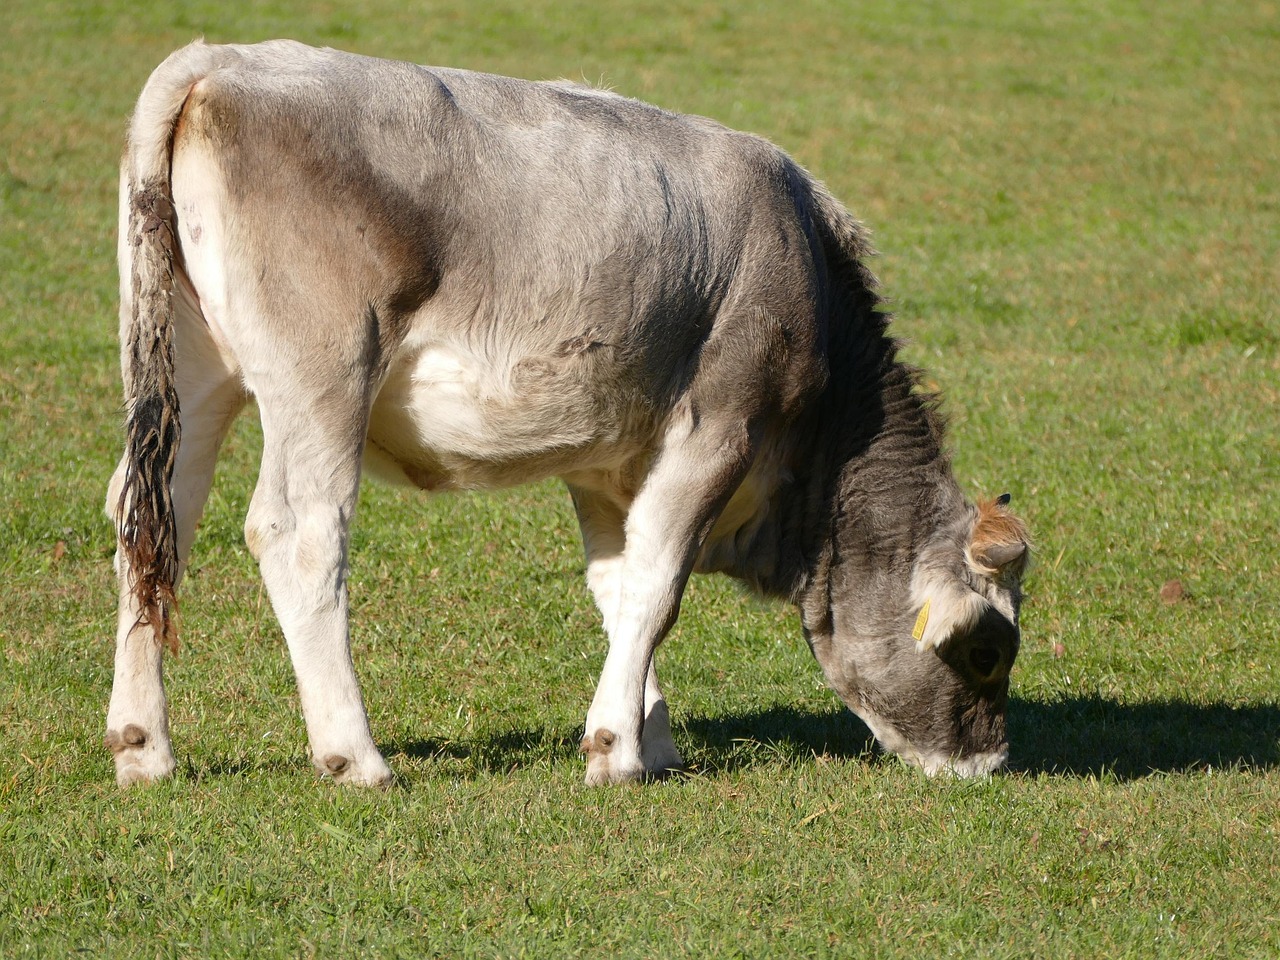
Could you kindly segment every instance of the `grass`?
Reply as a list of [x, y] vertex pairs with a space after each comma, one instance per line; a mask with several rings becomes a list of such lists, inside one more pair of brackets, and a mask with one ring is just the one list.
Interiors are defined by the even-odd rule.
[[[1264, 957], [1280, 954], [1280, 68], [1274, 3], [740, 4], [636, 3], [363, 4], [358, 15], [335, 3], [31, 3], [7, 14], [0, 44], [0, 580], [6, 589], [0, 628], [0, 952], [6, 956], [650, 955]], [[351, 576], [356, 656], [376, 732], [401, 782], [385, 795], [338, 790], [311, 777], [288, 658], [240, 535], [260, 442], [251, 416], [231, 436], [186, 587], [184, 652], [167, 670], [180, 771], [171, 784], [119, 794], [100, 740], [111, 673], [112, 540], [99, 504], [120, 443], [114, 312], [114, 167], [131, 101], [162, 56], [199, 33], [219, 42], [284, 35], [376, 54], [532, 76], [572, 76], [765, 134], [797, 155], [873, 226], [909, 355], [947, 395], [958, 474], [973, 494], [1012, 491], [1039, 547], [1009, 716], [1015, 761], [1009, 774], [978, 782], [931, 782], [870, 750], [866, 732], [823, 686], [791, 611], [745, 599], [728, 581], [697, 580], [661, 657], [690, 777], [642, 789], [586, 790], [575, 744], [603, 654], [567, 498], [553, 483], [500, 494], [431, 500], [369, 485], [361, 498]], [[1159, 588], [1176, 578], [1185, 597], [1165, 604]]]

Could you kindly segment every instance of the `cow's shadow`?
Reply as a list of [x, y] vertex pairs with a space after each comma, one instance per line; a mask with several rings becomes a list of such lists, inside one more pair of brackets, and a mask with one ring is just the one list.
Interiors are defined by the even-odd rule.
[[535, 765], [540, 762], [563, 760], [577, 752], [577, 743], [568, 732], [545, 727], [528, 727], [464, 739], [418, 738], [388, 743], [384, 750], [388, 757], [404, 756], [449, 767], [452, 775], [466, 777], [484, 773], [500, 773]]
[[[1009, 768], [1013, 773], [1106, 777], [1129, 781], [1155, 774], [1219, 768], [1269, 769], [1280, 766], [1280, 705], [1196, 704], [1178, 701], [1153, 701], [1127, 704], [1094, 695], [1047, 701], [1011, 699], [1008, 714], [1011, 755]], [[712, 752], [731, 756], [734, 738], [743, 737], [797, 754], [856, 758], [871, 755], [870, 733], [851, 713], [837, 708], [829, 714], [774, 707], [754, 714], [690, 721], [685, 731], [703, 742]]]
[[[1109, 777], [1127, 781], [1157, 774], [1224, 768], [1272, 769], [1280, 766], [1280, 705], [1195, 704], [1177, 701], [1123, 703], [1094, 695], [1047, 701], [1013, 699], [1009, 705], [1010, 769], [1014, 774]], [[825, 711], [777, 705], [754, 711], [684, 718], [675, 724], [675, 739], [695, 772], [709, 775], [781, 760], [812, 761], [814, 757], [881, 762], [868, 729], [852, 714], [836, 705]], [[560, 762], [576, 756], [578, 730], [524, 728], [463, 741], [413, 740], [390, 744], [389, 753], [450, 762], [461, 768], [454, 773], [502, 772], [546, 762]]]
[[1013, 700], [1008, 711], [1013, 771], [1081, 776], [1112, 776], [1126, 781], [1160, 773], [1175, 773], [1217, 768], [1271, 769], [1280, 766], [1280, 704], [1233, 705], [1224, 703], [1198, 704], [1173, 700], [1124, 703], [1098, 696], [1086, 696], [1051, 701]]

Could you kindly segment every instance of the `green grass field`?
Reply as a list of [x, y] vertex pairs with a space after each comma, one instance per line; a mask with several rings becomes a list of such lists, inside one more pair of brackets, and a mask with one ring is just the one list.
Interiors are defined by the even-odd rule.
[[[1276, 3], [770, 3], [396, 2], [368, 0], [356, 14], [333, 2], [28, 2], [4, 14], [0, 53], [0, 956], [698, 956], [1278, 957], [1280, 949], [1280, 12]], [[660, 658], [690, 776], [643, 788], [586, 789], [576, 742], [604, 652], [567, 495], [554, 483], [493, 495], [432, 499], [367, 485], [356, 522], [351, 577], [355, 653], [376, 735], [401, 782], [386, 794], [342, 790], [313, 778], [285, 646], [241, 537], [260, 439], [251, 413], [230, 439], [185, 586], [183, 651], [166, 672], [179, 771], [172, 783], [120, 793], [102, 744], [114, 631], [113, 537], [100, 505], [121, 442], [114, 269], [116, 164], [131, 104], [153, 65], [198, 34], [217, 42], [285, 36], [374, 54], [535, 77], [574, 77], [763, 134], [790, 151], [872, 226], [907, 353], [945, 393], [958, 475], [972, 495], [1010, 490], [1038, 543], [1010, 709], [1012, 771], [983, 781], [933, 781], [871, 750], [866, 731], [824, 686], [792, 611], [749, 599], [728, 580], [697, 579]], [[1159, 595], [1170, 579], [1185, 589], [1173, 604]]]

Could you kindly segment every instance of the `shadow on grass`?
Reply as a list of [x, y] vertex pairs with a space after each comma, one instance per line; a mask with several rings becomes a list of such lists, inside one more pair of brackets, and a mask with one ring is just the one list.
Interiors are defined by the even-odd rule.
[[[1280, 705], [1239, 706], [1163, 701], [1127, 704], [1094, 696], [1044, 702], [1013, 699], [1009, 711], [1012, 773], [1132, 779], [1163, 773], [1195, 772], [1211, 767], [1264, 770], [1280, 767]], [[868, 729], [852, 713], [837, 707], [823, 711], [776, 705], [754, 711], [687, 718], [676, 726], [675, 739], [693, 770], [706, 776], [778, 762], [803, 763], [821, 757], [873, 762], [878, 754]], [[545, 762], [564, 762], [576, 758], [579, 729], [522, 728], [466, 740], [417, 739], [386, 744], [388, 756], [402, 755], [454, 767], [453, 775], [505, 772]]]
[[[673, 732], [677, 744], [693, 771], [704, 774], [724, 772], [782, 760], [800, 762], [811, 761], [816, 756], [847, 758], [870, 757], [875, 745], [865, 726], [850, 712], [837, 708], [821, 713], [779, 705], [758, 711], [714, 717], [695, 717], [676, 724]], [[455, 766], [455, 773], [462, 776], [509, 771], [548, 761], [564, 762], [577, 758], [581, 729], [555, 729], [543, 727], [513, 730], [462, 740], [423, 738], [387, 743], [386, 754]]]
[[[1160, 773], [1182, 773], [1214, 768], [1272, 769], [1280, 766], [1280, 706], [1269, 704], [1242, 706], [1165, 701], [1124, 704], [1095, 695], [1047, 702], [1012, 699], [1008, 716], [1012, 772], [1132, 780]], [[691, 739], [706, 769], [731, 769], [781, 755], [800, 759], [822, 756], [869, 760], [873, 755], [873, 740], [864, 725], [849, 711], [817, 712], [778, 706], [756, 712], [690, 720], [676, 736], [681, 748]], [[744, 741], [756, 747], [753, 751], [739, 749]]]
[[1121, 703], [1093, 695], [1048, 702], [1013, 700], [1009, 708], [1010, 768], [1016, 772], [1087, 776], [1110, 775], [1122, 780], [1138, 779], [1157, 773], [1180, 773], [1215, 768], [1271, 769], [1280, 766], [1280, 706], [1269, 704], [1241, 706], [1164, 701]]
[[578, 736], [544, 727], [518, 729], [467, 739], [440, 739], [430, 738], [414, 739], [386, 744], [384, 752], [387, 757], [403, 756], [414, 759], [440, 763], [455, 768], [453, 772], [462, 776], [507, 772], [543, 761], [562, 760], [577, 754]]
[[757, 711], [719, 716], [689, 718], [674, 731], [676, 742], [690, 763], [701, 773], [725, 772], [777, 761], [810, 762], [816, 757], [871, 760], [878, 751], [867, 727], [852, 713], [840, 707], [821, 712], [782, 705], [775, 705]]
[[[1280, 706], [1269, 704], [1241, 706], [1163, 701], [1126, 704], [1094, 695], [1048, 702], [1013, 699], [1008, 714], [1012, 772], [1132, 780], [1156, 774], [1190, 772], [1211, 768], [1273, 769], [1280, 766]], [[788, 755], [798, 760], [819, 756], [870, 760], [874, 754], [872, 737], [864, 725], [849, 711], [817, 712], [777, 706], [756, 712], [690, 720], [676, 736], [681, 748], [690, 740], [705, 769], [729, 769]], [[744, 741], [756, 749], [740, 750]]]

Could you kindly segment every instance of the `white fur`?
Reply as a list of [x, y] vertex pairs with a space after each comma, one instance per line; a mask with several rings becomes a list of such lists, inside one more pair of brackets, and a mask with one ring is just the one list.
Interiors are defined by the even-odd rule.
[[[593, 751], [588, 762], [587, 783], [596, 784], [636, 779], [647, 773], [681, 764], [672, 739], [666, 705], [658, 686], [652, 655], [667, 625], [664, 621], [677, 603], [686, 575], [682, 544], [674, 543], [659, 522], [661, 510], [654, 510], [651, 497], [642, 496], [633, 506], [626, 523], [626, 549], [621, 562], [596, 568], [598, 595], [609, 630], [609, 650], [586, 721], [586, 736], [590, 742], [604, 729], [617, 738], [608, 752]], [[650, 761], [663, 766], [650, 768], [645, 753]], [[655, 721], [651, 731], [648, 720], [651, 715]]]
[[929, 609], [923, 634], [917, 639], [917, 650], [942, 649], [954, 635], [966, 632], [975, 626], [988, 604], [988, 600], [954, 577], [943, 575], [922, 564], [917, 566], [912, 585], [913, 611], [919, 611], [928, 603]]

